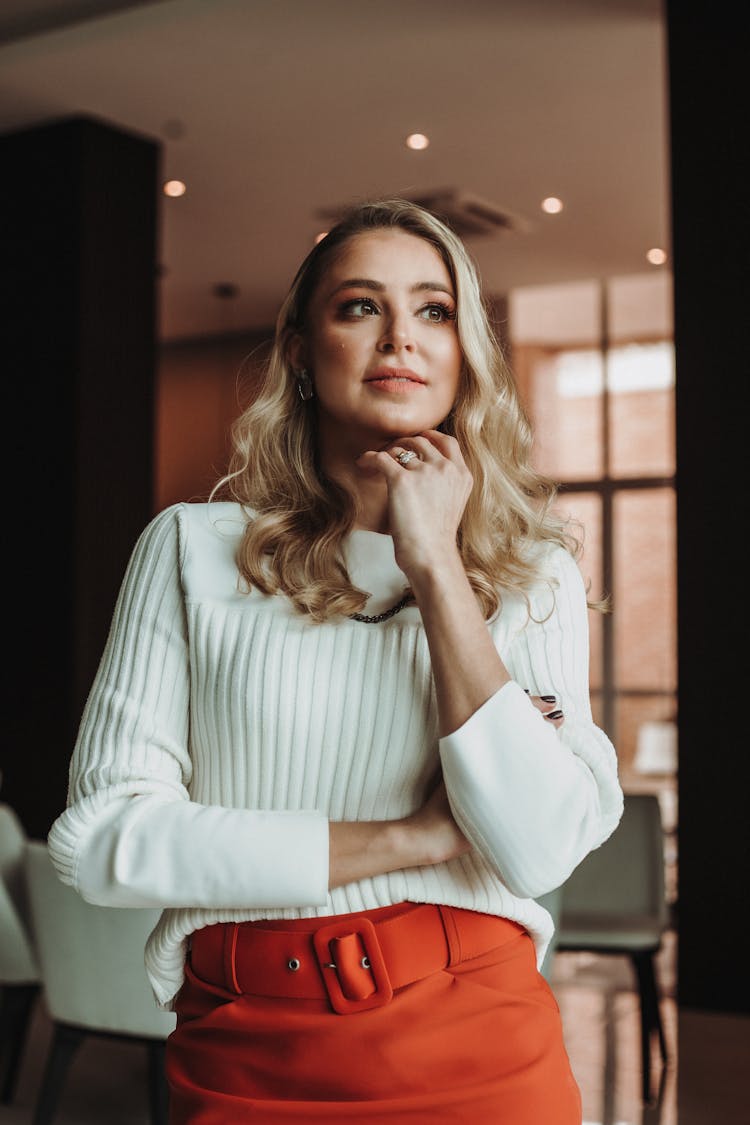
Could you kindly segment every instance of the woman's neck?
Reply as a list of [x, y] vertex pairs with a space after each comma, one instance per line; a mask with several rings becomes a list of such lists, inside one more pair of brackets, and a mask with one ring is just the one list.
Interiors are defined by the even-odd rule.
[[386, 484], [382, 474], [362, 471], [353, 459], [333, 456], [323, 457], [322, 466], [327, 476], [347, 491], [353, 499], [356, 513], [354, 528], [382, 533], [388, 533], [388, 496]]

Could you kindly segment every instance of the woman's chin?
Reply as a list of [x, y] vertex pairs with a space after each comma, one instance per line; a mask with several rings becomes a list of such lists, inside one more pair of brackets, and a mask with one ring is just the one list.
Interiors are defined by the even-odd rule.
[[382, 449], [398, 439], [419, 434], [438, 428], [445, 418], [445, 414], [405, 409], [389, 409], [336, 418], [327, 415], [318, 419], [318, 439], [321, 449], [341, 451], [351, 446], [361, 451]]

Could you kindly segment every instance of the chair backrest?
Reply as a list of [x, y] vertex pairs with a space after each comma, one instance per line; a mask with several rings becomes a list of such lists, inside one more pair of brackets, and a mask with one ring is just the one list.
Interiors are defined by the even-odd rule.
[[540, 971], [547, 980], [551, 979], [554, 957], [557, 945], [560, 914], [562, 906], [562, 887], [559, 887], [536, 898], [537, 903], [547, 910], [551, 917], [554, 925], [553, 935], [548, 946]]
[[159, 910], [103, 907], [86, 903], [74, 889], [59, 880], [45, 843], [30, 840], [26, 850], [26, 873], [35, 938], [47, 1006], [53, 1019], [96, 1030], [158, 1038], [167, 1036], [175, 1027], [175, 1016], [157, 1008], [144, 968], [144, 945], [159, 916]]
[[652, 794], [625, 794], [623, 817], [612, 835], [598, 848], [587, 855], [563, 885], [561, 917], [562, 931], [572, 919], [583, 917], [594, 919], [598, 914], [610, 920], [617, 917], [650, 918], [663, 929], [667, 925], [668, 911], [665, 893], [664, 836], [658, 796]]
[[6, 804], [0, 804], [0, 984], [32, 984], [38, 982], [40, 973], [32, 942], [23, 874], [23, 859], [27, 841], [25, 831], [14, 811]]

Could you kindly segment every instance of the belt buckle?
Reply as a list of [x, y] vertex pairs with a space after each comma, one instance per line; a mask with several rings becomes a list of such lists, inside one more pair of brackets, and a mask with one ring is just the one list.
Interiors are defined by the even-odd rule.
[[[383, 955], [373, 923], [367, 917], [354, 922], [343, 919], [320, 928], [313, 934], [313, 942], [324, 983], [332, 1008], [339, 1014], [349, 1014], [383, 1006], [392, 1000], [393, 991]], [[343, 992], [336, 965], [333, 961], [329, 943], [335, 938], [343, 937], [356, 934], [362, 942], [376, 989], [371, 995], [361, 999], [350, 999]]]

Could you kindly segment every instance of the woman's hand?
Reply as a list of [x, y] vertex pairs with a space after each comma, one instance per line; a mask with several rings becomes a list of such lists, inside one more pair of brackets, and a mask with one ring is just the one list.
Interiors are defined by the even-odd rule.
[[437, 783], [424, 804], [413, 815], [394, 821], [329, 822], [330, 853], [329, 888], [393, 871], [443, 862], [470, 850], [470, 845], [458, 828], [452, 814], [442, 776], [438, 774]]
[[420, 809], [405, 820], [408, 831], [413, 835], [418, 865], [428, 865], [444, 862], [469, 851], [471, 846], [459, 829], [453, 817], [449, 802], [445, 785], [440, 774], [440, 780], [425, 803]]
[[542, 696], [536, 695], [532, 695], [527, 691], [531, 702], [543, 715], [545, 719], [557, 728], [561, 727], [564, 721], [564, 715], [557, 696], [553, 694], [546, 694]]
[[[394, 542], [395, 555], [398, 565], [410, 579], [448, 558], [458, 555], [457, 536], [460, 521], [474, 482], [455, 439], [436, 430], [429, 430], [419, 435], [400, 438], [383, 451], [367, 451], [358, 460], [358, 466], [367, 471], [381, 473], [385, 478], [388, 491], [389, 530]], [[405, 464], [398, 463], [398, 456], [408, 451], [417, 454]]]
[[[418, 811], [406, 819], [406, 827], [417, 835], [416, 848], [420, 864], [430, 864], [444, 862], [470, 850], [471, 846], [461, 832], [454, 820], [442, 774], [427, 800]], [[542, 696], [529, 694], [530, 701], [554, 727], [559, 728], [565, 720], [556, 696], [549, 694]]]

